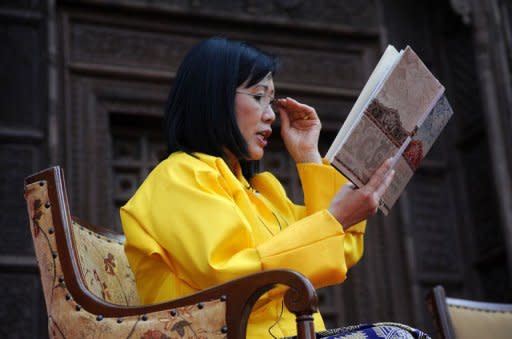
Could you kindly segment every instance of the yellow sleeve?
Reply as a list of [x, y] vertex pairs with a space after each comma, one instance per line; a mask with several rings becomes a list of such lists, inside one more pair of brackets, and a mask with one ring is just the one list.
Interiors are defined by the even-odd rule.
[[[342, 175], [324, 159], [322, 164], [308, 163], [296, 164], [301, 181], [304, 193], [304, 200], [308, 213], [328, 208], [332, 199], [341, 187], [349, 182], [346, 178]], [[362, 221], [345, 231], [344, 248], [344, 253], [347, 269], [352, 267], [359, 261], [363, 254], [364, 248], [364, 234], [366, 227], [366, 221]]]
[[[297, 167], [304, 193], [304, 199], [308, 215], [317, 211], [329, 208], [332, 199], [342, 186], [350, 182], [334, 168], [324, 159], [323, 164], [309, 163], [298, 163]], [[364, 234], [366, 227], [366, 221], [363, 221], [347, 229], [344, 242], [345, 261], [348, 269], [359, 261], [363, 254], [364, 248]]]
[[349, 181], [331, 166], [327, 164], [305, 163], [298, 163], [297, 168], [304, 193], [304, 202], [308, 213], [310, 213], [323, 209], [329, 208], [331, 200], [342, 186]]
[[344, 243], [346, 235], [340, 225], [328, 211], [324, 210], [306, 217], [289, 226], [269, 240], [258, 246], [258, 251], [261, 257], [262, 264], [264, 269], [288, 268], [301, 272], [309, 278], [315, 287], [319, 288], [344, 281], [346, 277], [347, 266], [344, 254], [343, 256]]

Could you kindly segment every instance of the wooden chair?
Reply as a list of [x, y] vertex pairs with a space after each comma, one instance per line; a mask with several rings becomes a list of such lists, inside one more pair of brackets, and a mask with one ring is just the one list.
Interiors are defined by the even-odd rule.
[[512, 304], [479, 302], [470, 300], [451, 298], [446, 297], [443, 286], [437, 286], [432, 289], [427, 298], [427, 303], [431, 312], [434, 317], [434, 322], [439, 338], [444, 339], [478, 339], [486, 338], [501, 339], [512, 338]]
[[317, 311], [317, 296], [314, 288], [309, 281], [299, 273], [287, 270], [277, 270], [258, 273], [216, 286], [177, 300], [151, 305], [140, 305], [136, 290], [134, 277], [124, 253], [123, 245], [124, 235], [100, 229], [74, 218], [70, 214], [63, 172], [59, 167], [53, 167], [25, 178], [25, 195], [34, 245], [46, 304], [50, 338], [98, 338], [121, 337], [144, 338], [245, 338], [247, 321], [252, 308], [259, 296], [279, 284], [290, 287], [285, 295], [285, 306], [297, 316], [298, 338], [314, 338], [313, 313]]

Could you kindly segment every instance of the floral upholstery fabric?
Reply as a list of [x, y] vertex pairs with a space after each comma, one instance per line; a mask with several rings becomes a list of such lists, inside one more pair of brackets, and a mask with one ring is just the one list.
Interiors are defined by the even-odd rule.
[[181, 338], [223, 338], [227, 336], [220, 331], [224, 325], [224, 317], [215, 317], [218, 313], [222, 314], [225, 303], [218, 300], [204, 303], [201, 310], [195, 305], [188, 306], [171, 311], [164, 311], [156, 312], [146, 315], [127, 317], [122, 319], [112, 318], [103, 318], [82, 310], [78, 310], [72, 301], [66, 301], [64, 288], [56, 288], [53, 298], [58, 300], [54, 305], [53, 315], [49, 319], [49, 333], [51, 338], [111, 338], [115, 337], [124, 338], [160, 339]]
[[98, 234], [87, 229], [73, 221], [72, 230], [75, 254], [78, 259], [82, 279], [89, 291], [106, 301], [116, 304], [123, 305], [139, 305], [139, 299], [137, 293], [134, 276], [129, 266], [122, 243]]
[[41, 277], [43, 291], [47, 310], [50, 314], [54, 282], [58, 279], [57, 274], [62, 275], [61, 269], [56, 267], [58, 262], [57, 253], [57, 249], [55, 245], [55, 240], [50, 236], [53, 231], [53, 222], [51, 213], [47, 213], [49, 206], [44, 206], [49, 200], [45, 182], [29, 184], [25, 189], [25, 195], [30, 223], [31, 232], [33, 240], [36, 257]]
[[[30, 222], [30, 226], [40, 273], [49, 320], [48, 325], [50, 338], [110, 338], [114, 337], [149, 338], [226, 338], [222, 330], [225, 326], [225, 302], [218, 300], [207, 301], [198, 305], [192, 305], [175, 309], [122, 318], [110, 318], [91, 313], [76, 303], [66, 287], [57, 250], [52, 214], [52, 203], [48, 197], [48, 190], [46, 181], [26, 185], [25, 196]], [[129, 268], [121, 245], [113, 241], [89, 231], [74, 223], [72, 230], [77, 249], [75, 254], [80, 258], [82, 275], [87, 286], [95, 295], [107, 301], [124, 305], [134, 305], [138, 300], [132, 273]]]

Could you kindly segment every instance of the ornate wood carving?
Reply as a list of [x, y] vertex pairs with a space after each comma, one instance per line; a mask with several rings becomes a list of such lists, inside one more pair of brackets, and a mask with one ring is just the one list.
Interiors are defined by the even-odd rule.
[[[374, 40], [357, 40], [343, 34], [334, 40], [317, 33], [318, 39], [295, 38], [291, 43], [289, 34], [285, 32], [276, 34], [272, 32], [259, 46], [279, 56], [282, 60], [282, 67], [276, 79], [278, 87], [278, 95], [292, 95], [316, 106], [323, 118], [324, 130], [338, 129], [341, 124], [340, 116], [344, 117], [349, 111], [358, 92], [373, 66], [372, 61], [378, 57], [378, 47]], [[95, 23], [92, 17], [72, 14], [67, 25], [69, 29], [69, 64], [77, 72], [100, 72], [110, 76], [125, 76], [130, 73], [135, 77], [143, 76], [153, 81], [171, 80], [186, 51], [199, 39], [191, 34], [185, 34], [180, 31], [190, 31], [184, 26], [164, 26], [160, 24], [154, 27], [150, 25], [145, 29], [128, 27], [114, 23], [102, 18], [101, 24]], [[270, 34], [267, 27], [261, 35]], [[234, 37], [245, 39], [243, 35]]]
[[[132, 170], [123, 170], [130, 157], [139, 164], [135, 169], [137, 174], [137, 186], [142, 182], [151, 167], [156, 164], [155, 157], [161, 157], [161, 148], [153, 143], [155, 133], [159, 138], [159, 125], [148, 125], [147, 119], [133, 123], [136, 133], [132, 133], [133, 140], [127, 139], [125, 134], [118, 135], [119, 118], [115, 118], [115, 114], [125, 114], [124, 120], [130, 121], [130, 116], [162, 116], [166, 91], [164, 87], [146, 83], [94, 79], [74, 76], [70, 78], [71, 95], [69, 99], [73, 114], [68, 115], [68, 124], [69, 156], [66, 162], [66, 168], [70, 181], [70, 192], [76, 192], [71, 203], [77, 214], [91, 219], [93, 223], [108, 225], [119, 229], [118, 207], [127, 200], [121, 201], [134, 187], [128, 187], [129, 180], [136, 180], [129, 175]], [[151, 139], [143, 138], [147, 146], [142, 150], [138, 139], [149, 132], [153, 135]], [[142, 151], [148, 153], [142, 158]], [[121, 128], [127, 123], [120, 123]]]
[[[82, 4], [90, 4], [116, 6], [135, 9], [151, 10], [155, 12], [180, 13], [194, 16], [199, 15], [224, 19], [253, 20], [271, 22], [279, 22], [291, 25], [308, 26], [313, 29], [317, 26], [323, 26], [327, 28], [339, 28], [369, 32], [376, 32], [379, 28], [379, 22], [376, 1], [342, 0], [337, 1], [325, 0], [278, 0], [268, 1], [248, 0], [244, 1], [232, 0], [207, 1], [203, 0], [152, 0], [81, 0]], [[77, 1], [67, 1], [72, 4]]]
[[142, 31], [117, 27], [97, 25], [93, 22], [82, 23], [78, 22], [71, 25], [70, 38], [70, 62], [74, 62], [131, 67], [167, 71], [176, 70], [185, 54], [199, 39], [175, 34], [168, 34]]
[[[176, 70], [186, 51], [199, 40], [195, 37], [174, 33], [150, 32], [84, 22], [78, 22], [71, 25], [70, 42], [70, 63], [97, 64], [100, 59], [102, 65], [108, 65], [132, 68], [139, 68], [172, 72]], [[310, 86], [318, 85], [324, 88], [357, 90], [363, 86], [369, 71], [368, 57], [376, 57], [377, 53], [375, 44], [360, 43], [344, 49], [337, 46], [330, 42], [319, 46], [319, 50], [313, 52], [308, 44], [296, 41], [297, 47], [279, 47], [284, 37], [275, 43], [259, 44], [264, 49], [279, 56], [283, 60], [278, 79], [279, 82], [306, 84]]]
[[262, 48], [279, 56], [283, 62], [277, 78], [280, 81], [290, 83], [301, 83], [316, 86], [328, 87], [336, 89], [360, 89], [366, 81], [366, 76], [367, 70], [362, 57], [364, 50], [352, 51], [338, 49], [333, 51], [329, 50], [323, 50], [313, 51], [306, 45], [301, 48], [289, 48], [262, 45]]
[[[130, 117], [125, 114], [111, 114], [110, 122], [112, 142], [111, 159], [112, 163], [111, 170], [112, 174], [113, 196], [112, 206], [113, 224], [117, 230], [121, 230], [121, 225], [118, 213], [120, 207], [126, 203], [149, 173], [166, 155], [166, 149], [160, 134], [160, 127], [162, 122], [160, 118], [151, 119], [146, 117], [136, 116]], [[124, 111], [118, 111], [120, 113]]]

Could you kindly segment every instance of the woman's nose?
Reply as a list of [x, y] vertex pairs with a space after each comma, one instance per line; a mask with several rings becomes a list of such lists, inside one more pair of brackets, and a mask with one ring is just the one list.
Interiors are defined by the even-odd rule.
[[268, 105], [266, 109], [263, 111], [263, 115], [262, 117], [265, 122], [267, 122], [271, 123], [275, 120], [276, 116], [274, 111], [272, 107], [272, 105]]

